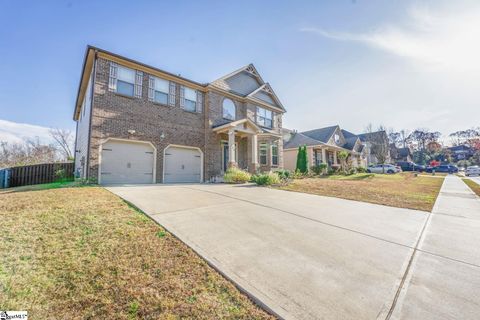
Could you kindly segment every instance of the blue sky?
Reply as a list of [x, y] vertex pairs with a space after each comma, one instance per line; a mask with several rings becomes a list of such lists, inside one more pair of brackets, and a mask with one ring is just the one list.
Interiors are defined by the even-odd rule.
[[288, 110], [284, 123], [289, 128], [304, 130], [336, 124], [355, 132], [361, 132], [368, 123], [380, 124], [397, 129], [424, 127], [445, 133], [480, 125], [479, 88], [478, 38], [480, 6], [473, 1], [411, 1], [200, 1], [40, 1], [0, 0], [0, 130], [11, 127], [10, 135], [21, 135], [25, 127], [11, 123], [23, 123], [43, 127], [57, 127], [73, 129], [72, 112], [86, 45], [90, 44], [201, 82], [209, 82], [250, 62], [254, 63], [264, 79], [270, 83]]

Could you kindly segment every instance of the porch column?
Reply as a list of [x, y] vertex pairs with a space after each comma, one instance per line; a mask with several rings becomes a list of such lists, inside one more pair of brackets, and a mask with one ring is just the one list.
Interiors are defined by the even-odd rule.
[[235, 131], [232, 129], [231, 128], [228, 132], [228, 146], [229, 162], [228, 167], [236, 166], [235, 151]]
[[257, 155], [258, 149], [258, 139], [257, 134], [255, 134], [251, 136], [251, 148], [252, 146], [251, 154], [251, 159], [252, 167], [250, 171], [253, 173], [255, 173], [257, 169], [258, 163], [258, 153]]
[[336, 166], [338, 164], [337, 159], [337, 152], [335, 149], [333, 152], [334, 160], [335, 161], [333, 161]]
[[322, 163], [324, 163], [328, 165], [328, 161], [326, 153], [326, 149], [324, 148], [321, 149], [322, 153]]

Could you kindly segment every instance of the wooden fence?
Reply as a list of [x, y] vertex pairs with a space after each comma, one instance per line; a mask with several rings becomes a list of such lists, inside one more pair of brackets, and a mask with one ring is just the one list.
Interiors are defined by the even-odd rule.
[[[61, 179], [68, 180], [74, 180], [74, 162], [69, 162], [67, 163], [51, 163], [14, 167], [10, 168], [10, 176], [9, 187], [13, 187], [38, 184], [49, 183], [57, 181]], [[64, 170], [64, 176], [58, 176], [59, 170]]]

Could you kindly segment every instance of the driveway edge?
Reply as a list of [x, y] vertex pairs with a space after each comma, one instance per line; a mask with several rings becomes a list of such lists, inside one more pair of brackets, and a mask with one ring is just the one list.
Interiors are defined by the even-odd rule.
[[283, 320], [285, 319], [263, 302], [253, 294], [240, 285], [240, 284], [220, 270], [215, 264], [203, 255], [196, 249], [191, 246], [178, 237], [175, 233], [170, 230], [162, 225], [146, 212], [131, 202], [125, 199], [114, 193], [106, 188], [103, 188], [115, 196], [121, 199], [128, 205], [143, 214], [147, 217], [157, 225], [161, 227], [172, 235], [176, 239], [192, 250], [194, 253], [207, 263], [207, 264], [224, 278], [236, 287], [241, 293], [245, 295], [256, 305], [271, 315], [279, 319]]

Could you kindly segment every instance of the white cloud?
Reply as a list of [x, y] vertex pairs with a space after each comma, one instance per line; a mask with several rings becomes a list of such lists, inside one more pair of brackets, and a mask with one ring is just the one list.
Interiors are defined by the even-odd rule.
[[361, 131], [367, 123], [381, 124], [398, 129], [412, 129], [422, 127], [441, 132], [445, 135], [454, 131], [478, 126], [480, 115], [480, 57], [480, 2], [460, 3], [449, 2], [448, 7], [439, 5], [435, 0], [436, 7], [412, 6], [402, 21], [374, 26], [369, 31], [361, 32], [334, 31], [319, 27], [302, 28], [300, 31], [314, 34], [324, 38], [347, 42], [355, 45], [364, 46], [374, 49], [366, 53], [362, 52], [361, 59], [346, 59], [331, 65], [321, 64], [310, 67], [310, 73], [302, 77], [297, 85], [305, 92], [301, 97], [295, 96], [290, 99], [297, 105], [303, 105], [303, 111], [322, 115], [317, 118], [313, 117], [306, 119], [303, 114], [289, 114], [287, 125], [300, 130], [337, 124], [353, 131]]
[[437, 68], [457, 72], [478, 72], [480, 68], [479, 58], [480, 54], [480, 3], [472, 6], [445, 7], [433, 9], [427, 6], [412, 6], [408, 12], [405, 22], [395, 25], [390, 24], [377, 27], [372, 31], [357, 33], [330, 31], [320, 28], [309, 27], [300, 29], [300, 31], [314, 33], [324, 37], [342, 41], [353, 41], [362, 43], [398, 56], [406, 58], [420, 66]]
[[6, 141], [10, 143], [19, 143], [26, 139], [34, 139], [39, 138], [41, 143], [49, 144], [54, 142], [50, 136], [49, 132], [49, 128], [40, 126], [22, 123], [18, 123], [0, 119], [0, 141]]

